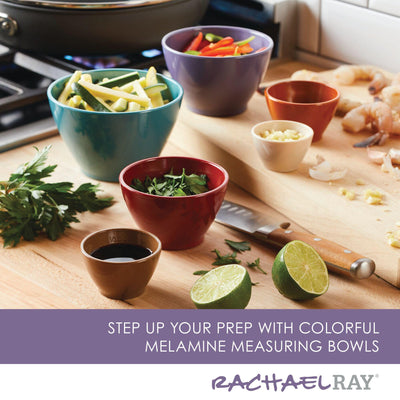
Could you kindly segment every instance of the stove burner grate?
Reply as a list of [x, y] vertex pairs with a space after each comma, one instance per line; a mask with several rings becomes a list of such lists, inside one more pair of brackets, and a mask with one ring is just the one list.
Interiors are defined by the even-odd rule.
[[82, 70], [106, 68], [127, 68], [146, 69], [153, 65], [160, 70], [164, 67], [164, 59], [160, 49], [151, 49], [138, 54], [91, 57], [77, 57], [73, 56], [55, 57], [24, 53], [12, 50], [0, 45], [0, 152], [31, 142], [44, 137], [57, 134], [55, 123], [52, 117], [46, 94], [47, 88], [52, 81], [69, 74], [78, 69]]

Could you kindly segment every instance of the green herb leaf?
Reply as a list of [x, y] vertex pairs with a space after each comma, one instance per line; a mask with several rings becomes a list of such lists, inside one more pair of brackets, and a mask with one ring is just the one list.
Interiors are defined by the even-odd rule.
[[216, 260], [212, 263], [212, 265], [217, 266], [219, 266], [231, 264], [239, 264], [242, 262], [236, 258], [237, 253], [236, 252], [230, 253], [232, 254], [221, 255], [221, 253], [216, 249], [215, 249], [211, 252], [215, 252], [216, 256]]
[[185, 183], [191, 192], [195, 194], [199, 194], [208, 191], [207, 183], [207, 179], [206, 175], [200, 175], [192, 174], [188, 176], [185, 175]]
[[175, 175], [172, 170], [168, 173], [158, 178], [157, 177], [151, 178], [148, 176], [142, 181], [136, 178], [131, 182], [131, 187], [142, 192], [160, 196], [167, 196], [171, 197], [178, 196], [186, 196], [199, 194], [208, 191], [207, 182], [207, 175], [195, 175], [197, 174], [186, 175], [184, 168], [180, 175]]
[[255, 268], [257, 269], [264, 274], [267, 274], [267, 272], [261, 268], [260, 263], [260, 258], [258, 258], [253, 262], [251, 263], [247, 262], [247, 266], [251, 268]]
[[193, 275], [204, 275], [210, 271], [203, 270], [199, 270], [194, 272], [193, 271]]
[[45, 164], [51, 146], [47, 146], [40, 151], [36, 148], [37, 152], [32, 160], [20, 166], [15, 173], [11, 174], [9, 180], [0, 183], [0, 235], [3, 239], [3, 247], [14, 247], [23, 239], [32, 242], [40, 233], [46, 233], [51, 240], [56, 240], [68, 228], [72, 222], [79, 222], [76, 215], [85, 211], [95, 212], [110, 206], [113, 198], [97, 198], [99, 186], [88, 183], [82, 184], [74, 191], [72, 182], [45, 183], [42, 179], [50, 176], [57, 166]]
[[135, 188], [137, 190], [142, 192], [146, 192], [146, 187], [145, 182], [143, 182], [139, 179], [138, 178], [134, 178], [132, 182], [131, 187]]
[[35, 183], [46, 177], [50, 176], [51, 174], [58, 165], [52, 165], [46, 166], [45, 163], [47, 159], [49, 150], [50, 150], [51, 146], [49, 145], [40, 150], [35, 147], [37, 152], [33, 159], [20, 166], [15, 173], [10, 176], [9, 181], [11, 183], [20, 181], [21, 179], [27, 182]]
[[239, 252], [241, 252], [251, 250], [251, 247], [249, 242], [245, 241], [238, 242], [226, 239], [225, 238], [225, 243], [233, 250]]

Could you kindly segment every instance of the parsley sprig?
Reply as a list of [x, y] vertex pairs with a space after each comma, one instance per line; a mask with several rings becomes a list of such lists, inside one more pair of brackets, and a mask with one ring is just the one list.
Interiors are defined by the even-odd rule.
[[[215, 266], [220, 266], [232, 264], [241, 264], [241, 260], [237, 258], [237, 254], [240, 253], [251, 250], [250, 242], [244, 241], [233, 241], [225, 238], [225, 243], [234, 251], [231, 253], [223, 254], [217, 249], [211, 250], [216, 254], [216, 258], [212, 265]], [[255, 269], [266, 275], [267, 273], [261, 266], [260, 258], [258, 258], [252, 262], [246, 262], [247, 267]], [[209, 271], [204, 270], [200, 270], [193, 273], [195, 275], [203, 275]]]
[[215, 252], [216, 256], [216, 260], [211, 265], [218, 266], [233, 264], [239, 264], [242, 262], [236, 258], [237, 254], [236, 252], [225, 254], [227, 255], [221, 255], [220, 251], [216, 249], [215, 249], [211, 252]]
[[247, 266], [250, 268], [254, 268], [260, 271], [261, 273], [266, 274], [268, 273], [260, 266], [260, 258], [258, 258], [253, 262], [247, 262]]
[[152, 178], [148, 176], [142, 181], [136, 178], [132, 181], [131, 187], [142, 192], [160, 196], [167, 196], [171, 197], [176, 196], [185, 196], [203, 193], [209, 190], [207, 186], [207, 176], [203, 174], [201, 175], [194, 174], [186, 175], [184, 168], [181, 174], [177, 175], [174, 175], [173, 170], [159, 178], [156, 177]]
[[246, 251], [250, 251], [251, 249], [250, 243], [246, 241], [242, 241], [240, 242], [234, 241], [227, 239], [225, 239], [225, 243], [232, 249], [240, 253]]
[[23, 239], [29, 241], [34, 240], [39, 234], [44, 233], [52, 240], [56, 240], [68, 228], [72, 222], [80, 222], [76, 215], [85, 211], [95, 212], [110, 206], [112, 202], [112, 197], [98, 198], [96, 193], [100, 190], [98, 185], [87, 183], [81, 185], [74, 191], [72, 182], [45, 183], [43, 179], [49, 177], [58, 165], [46, 165], [47, 158], [51, 146], [47, 146], [40, 150], [36, 148], [37, 152], [33, 159], [20, 166], [10, 177], [8, 181], [0, 182], [0, 235], [3, 239], [3, 247], [14, 247]]

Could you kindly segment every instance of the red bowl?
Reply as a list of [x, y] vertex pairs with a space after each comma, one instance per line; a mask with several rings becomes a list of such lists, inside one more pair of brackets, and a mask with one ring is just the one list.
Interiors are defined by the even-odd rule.
[[[154, 157], [135, 162], [124, 168], [120, 173], [119, 180], [125, 202], [132, 216], [139, 227], [154, 234], [161, 240], [163, 250], [178, 250], [191, 248], [201, 243], [205, 234], [214, 220], [226, 193], [229, 176], [225, 169], [217, 164], [204, 160], [188, 157]], [[172, 170], [179, 175], [184, 167], [186, 173], [205, 174], [208, 178], [208, 186], [210, 190], [202, 194], [178, 197], [170, 197], [147, 194], [134, 189], [130, 186], [134, 177], [143, 180], [147, 177], [160, 177]]]
[[265, 97], [272, 119], [277, 120], [291, 120], [303, 123], [310, 126], [314, 130], [313, 142], [320, 140], [325, 130], [332, 119], [339, 101], [340, 94], [338, 90], [322, 82], [310, 81], [287, 80], [269, 86], [265, 91]]

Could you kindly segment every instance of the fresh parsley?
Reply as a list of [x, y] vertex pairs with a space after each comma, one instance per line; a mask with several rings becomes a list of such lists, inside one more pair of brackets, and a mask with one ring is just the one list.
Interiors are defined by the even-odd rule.
[[73, 183], [67, 182], [47, 183], [42, 180], [50, 176], [58, 165], [46, 165], [47, 158], [51, 146], [47, 146], [41, 150], [36, 148], [37, 153], [32, 160], [20, 166], [10, 177], [8, 181], [0, 182], [0, 235], [3, 239], [3, 247], [14, 247], [22, 240], [33, 241], [39, 234], [44, 233], [52, 240], [56, 240], [68, 228], [72, 222], [80, 222], [76, 215], [85, 211], [95, 212], [110, 206], [112, 202], [112, 197], [98, 198], [96, 193], [100, 190], [98, 185], [87, 183], [81, 185], [73, 191]]
[[[231, 264], [241, 264], [241, 260], [237, 259], [237, 254], [242, 252], [251, 250], [250, 242], [244, 241], [233, 241], [225, 238], [225, 242], [234, 252], [222, 255], [220, 251], [216, 249], [212, 250], [216, 255], [216, 260], [211, 264], [214, 266], [219, 266]], [[268, 273], [261, 267], [260, 263], [260, 258], [257, 258], [254, 262], [247, 262], [247, 267], [258, 270], [264, 274]], [[193, 273], [195, 275], [203, 275], [209, 272], [204, 270], [200, 270]], [[251, 284], [256, 285], [257, 283], [253, 283]]]
[[251, 247], [249, 242], [245, 241], [238, 242], [227, 239], [225, 239], [225, 242], [231, 249], [240, 253], [242, 252], [251, 250]]
[[207, 184], [207, 176], [203, 174], [201, 175], [194, 174], [186, 175], [184, 168], [180, 175], [174, 175], [173, 170], [159, 178], [156, 177], [152, 178], [148, 176], [142, 181], [136, 178], [131, 182], [131, 187], [142, 192], [160, 196], [169, 196], [169, 197], [194, 195], [206, 192], [209, 190]]
[[247, 262], [247, 265], [248, 267], [257, 269], [264, 274], [268, 274], [267, 273], [265, 270], [264, 271], [260, 265], [260, 258], [258, 258], [253, 262]]
[[215, 252], [216, 256], [216, 260], [211, 265], [218, 266], [233, 264], [239, 264], [242, 262], [236, 258], [237, 254], [236, 252], [225, 254], [227, 255], [221, 255], [220, 250], [219, 252], [216, 248], [211, 252]]
[[207, 270], [200, 270], [193, 272], [193, 275], [204, 275], [210, 271]]

